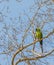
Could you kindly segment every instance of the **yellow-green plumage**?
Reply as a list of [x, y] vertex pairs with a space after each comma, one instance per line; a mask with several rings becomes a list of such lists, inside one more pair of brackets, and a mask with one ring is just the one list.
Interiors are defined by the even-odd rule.
[[[41, 39], [43, 37], [42, 30], [41, 32], [40, 28], [36, 28], [35, 39]], [[43, 40], [41, 40], [40, 43], [41, 49], [43, 53]]]
[[42, 38], [42, 34], [41, 31], [36, 31], [35, 38], [40, 39]]

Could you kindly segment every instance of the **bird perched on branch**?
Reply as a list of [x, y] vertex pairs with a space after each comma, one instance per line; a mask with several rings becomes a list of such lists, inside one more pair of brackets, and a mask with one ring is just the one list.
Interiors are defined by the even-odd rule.
[[[43, 35], [41, 30], [38, 26], [38, 28], [36, 28], [35, 37], [35, 39], [39, 39], [43, 38]], [[40, 46], [43, 54], [43, 40], [39, 41], [40, 42]]]

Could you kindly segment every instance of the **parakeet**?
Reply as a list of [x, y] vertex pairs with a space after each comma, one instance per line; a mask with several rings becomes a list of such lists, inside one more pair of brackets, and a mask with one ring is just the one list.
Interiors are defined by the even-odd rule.
[[[36, 28], [35, 39], [39, 39], [43, 38], [43, 36], [42, 32], [40, 28]], [[41, 40], [40, 42], [39, 40], [41, 48], [43, 54], [43, 40]]]

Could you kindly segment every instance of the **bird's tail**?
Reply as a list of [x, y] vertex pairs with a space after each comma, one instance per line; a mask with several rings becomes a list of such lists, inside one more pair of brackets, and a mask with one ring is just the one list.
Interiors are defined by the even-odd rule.
[[43, 41], [41, 39], [40, 44], [40, 46], [43, 54]]

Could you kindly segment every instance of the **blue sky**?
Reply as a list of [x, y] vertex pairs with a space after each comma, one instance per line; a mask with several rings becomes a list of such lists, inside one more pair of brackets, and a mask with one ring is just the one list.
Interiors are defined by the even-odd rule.
[[[32, 7], [34, 3], [34, 0], [22, 0], [21, 2], [17, 2], [17, 0], [11, 0], [7, 1], [9, 0], [3, 0], [5, 1], [1, 1], [0, 4], [0, 38], [3, 40], [0, 40], [0, 45], [2, 45], [4, 44], [5, 45], [5, 44], [8, 45], [9, 44], [8, 41], [9, 39], [7, 34], [11, 35], [12, 36], [14, 34], [12, 28], [12, 27], [16, 29], [19, 33], [19, 35], [16, 35], [16, 38], [18, 38], [18, 43], [21, 43], [22, 42], [22, 38], [21, 38], [24, 33], [24, 30], [28, 27], [29, 23], [28, 21], [29, 21], [26, 15], [24, 15], [24, 11], [27, 15], [28, 13], [28, 15], [30, 18], [31, 19], [34, 14], [35, 11], [38, 7], [36, 6], [33, 7], [32, 12], [30, 12], [30, 7]], [[11, 61], [10, 63], [11, 57], [10, 56], [3, 54], [5, 55], [0, 55], [0, 64], [3, 65], [11, 65]], [[48, 30], [49, 33], [53, 28], [54, 30], [54, 25], [53, 27], [54, 23], [53, 22], [49, 24], [48, 24], [45, 26], [44, 27], [42, 31], [43, 31], [44, 35], [44, 36], [48, 33], [44, 33], [45, 30]], [[29, 37], [30, 33], [29, 35], [30, 31], [28, 34], [29, 34], [25, 40], [26, 43], [30, 43], [34, 40], [33, 39], [32, 40], [30, 35]], [[54, 57], [51, 57], [51, 59], [47, 59], [45, 58], [50, 64], [48, 65], [53, 65], [54, 61]], [[40, 13], [41, 12], [42, 14], [44, 10], [45, 14], [47, 10], [47, 6], [45, 6], [41, 8], [39, 12]], [[48, 49], [50, 49], [46, 46], [48, 46], [50, 47], [51, 50], [51, 48], [49, 44], [47, 45], [48, 41], [44, 40], [45, 42], [45, 48]], [[7, 48], [7, 46], [5, 46], [5, 49], [4, 48], [3, 46], [2, 49], [1, 46], [0, 46], [1, 49], [0, 48], [0, 53], [1, 52], [4, 50]], [[44, 18], [44, 17], [41, 16], [42, 20], [40, 20], [40, 17], [39, 20], [37, 16], [37, 21], [40, 21], [41, 22]], [[7, 32], [4, 28], [6, 24], [8, 30]], [[52, 8], [54, 9], [53, 5], [54, 6], [53, 4], [52, 6], [49, 7]], [[52, 42], [53, 44], [52, 45], [54, 48], [54, 44], [53, 46], [54, 42], [54, 41]], [[54, 14], [54, 11], [51, 12]], [[19, 17], [21, 17], [20, 21], [19, 18]], [[54, 36], [52, 39], [53, 40]], [[36, 7], [36, 9], [34, 8]], [[48, 21], [50, 21], [49, 19]], [[5, 34], [6, 32], [6, 36]], [[38, 46], [40, 45], [36, 45]], [[40, 47], [36, 47], [38, 48]], [[20, 63], [19, 65], [21, 65]], [[46, 16], [45, 18], [46, 19]], [[37, 62], [38, 64], [38, 61]]]

